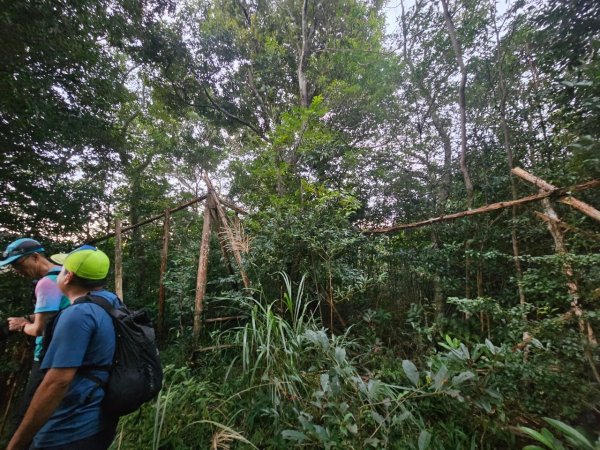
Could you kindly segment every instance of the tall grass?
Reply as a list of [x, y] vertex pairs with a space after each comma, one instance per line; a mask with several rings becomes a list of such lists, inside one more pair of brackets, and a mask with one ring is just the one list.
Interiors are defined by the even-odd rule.
[[[118, 440], [120, 449], [249, 448], [273, 449], [299, 447], [334, 449], [375, 448], [436, 448], [492, 448], [513, 443], [502, 410], [502, 397], [490, 383], [515, 357], [508, 347], [496, 347], [490, 342], [469, 348], [458, 340], [448, 338], [442, 350], [423, 357], [427, 364], [419, 370], [412, 362], [399, 360], [391, 351], [377, 356], [365, 354], [369, 350], [347, 333], [337, 336], [324, 328], [304, 293], [304, 278], [295, 286], [285, 274], [281, 274], [285, 289], [280, 300], [270, 301], [236, 297], [235, 301], [247, 316], [246, 324], [211, 335], [219, 343], [211, 353], [202, 353], [196, 369], [167, 366], [165, 387], [156, 403], [145, 407], [140, 416], [126, 417]], [[368, 356], [386, 365], [370, 372], [364, 364]], [[494, 436], [491, 444], [484, 444], [484, 437]]]

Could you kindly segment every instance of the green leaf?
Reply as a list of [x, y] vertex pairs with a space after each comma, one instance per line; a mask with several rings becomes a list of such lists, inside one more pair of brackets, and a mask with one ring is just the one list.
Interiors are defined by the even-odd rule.
[[353, 424], [355, 423], [351, 424], [347, 424], [346, 427], [350, 433], [355, 434], [357, 434], [358, 430], [358, 428], [357, 424]]
[[453, 385], [457, 385], [465, 381], [472, 379], [476, 377], [471, 371], [465, 371], [456, 376], [452, 378], [452, 383]]
[[295, 430], [283, 430], [282, 433], [282, 437], [287, 440], [290, 440], [298, 442], [302, 442], [308, 439], [306, 435], [303, 433], [299, 431]]
[[528, 435], [539, 442], [543, 443], [545, 445], [549, 448], [552, 449], [554, 448], [553, 441], [548, 439], [548, 438], [539, 432], [530, 428], [521, 426], [517, 428], [524, 433]]
[[329, 390], [330, 383], [329, 374], [325, 373], [326, 374], [321, 374], [320, 378], [321, 386], [323, 392], [328, 392]]
[[319, 331], [315, 331], [308, 329], [303, 335], [311, 342], [320, 346], [324, 350], [329, 350], [329, 339], [324, 331], [320, 330]]
[[346, 351], [345, 349], [340, 347], [336, 347], [335, 350], [335, 358], [339, 365], [340, 364], [344, 364], [346, 361]]
[[431, 441], [431, 437], [432, 437], [431, 433], [426, 430], [422, 430], [420, 433], [418, 440], [418, 449], [421, 450], [426, 450], [429, 446]]
[[366, 446], [368, 445], [373, 447], [378, 448], [381, 442], [379, 439], [375, 438], [368, 438], [364, 440], [364, 445]]
[[572, 444], [576, 444], [580, 447], [590, 450], [594, 450], [594, 446], [590, 442], [584, 435], [574, 428], [567, 424], [561, 421], [555, 419], [544, 417], [544, 420], [549, 424], [573, 440]]
[[314, 425], [314, 430], [315, 434], [320, 441], [323, 442], [327, 442], [329, 439], [329, 433], [327, 429], [319, 425]]
[[433, 379], [434, 385], [435, 390], [439, 390], [443, 387], [447, 380], [448, 370], [446, 366], [444, 365], [443, 364], [435, 375]]
[[403, 360], [402, 365], [404, 371], [409, 380], [414, 386], [418, 386], [419, 382], [419, 373], [416, 367], [412, 361], [408, 360]]
[[494, 355], [498, 353], [498, 348], [494, 346], [494, 344], [488, 339], [486, 339], [485, 342], [486, 347], [489, 349], [490, 353], [491, 353]]

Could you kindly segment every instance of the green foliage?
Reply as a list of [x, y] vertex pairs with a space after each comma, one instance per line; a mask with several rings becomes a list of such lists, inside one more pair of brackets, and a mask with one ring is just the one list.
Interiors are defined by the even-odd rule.
[[[4, 158], [0, 164], [0, 229], [6, 242], [24, 233], [60, 242], [61, 249], [111, 230], [115, 216], [131, 225], [205, 193], [204, 174], [251, 213], [242, 219], [250, 247], [242, 258], [253, 288], [242, 290], [239, 274], [229, 271], [216, 236], [211, 239], [208, 281], [203, 317], [236, 316], [236, 320], [204, 324], [199, 341], [192, 338], [201, 206], [173, 214], [166, 278], [166, 327], [162, 355], [169, 364], [165, 388], [157, 403], [124, 420], [117, 447], [130, 448], [402, 448], [515, 448], [523, 442], [510, 429], [539, 423], [545, 415], [593, 430], [600, 393], [589, 365], [599, 363], [599, 349], [583, 337], [571, 304], [576, 298], [591, 329], [600, 329], [598, 224], [566, 205], [557, 203], [569, 253], [557, 256], [545, 224], [534, 215], [540, 206], [532, 204], [386, 235], [367, 235], [361, 229], [421, 220], [464, 210], [466, 193], [454, 138], [459, 135], [456, 55], [438, 2], [430, 0], [398, 5], [394, 35], [384, 36], [384, 2], [365, 0], [251, 2], [230, 0], [171, 2], [75, 2], [3, 2], [0, 32], [0, 147]], [[478, 0], [448, 2], [467, 69], [467, 166], [475, 185], [474, 207], [531, 194], [535, 187], [510, 177], [509, 166], [519, 166], [562, 188], [599, 176], [600, 69], [597, 33], [598, 4], [591, 0], [519, 1], [503, 12]], [[135, 307], [155, 308], [163, 228], [157, 224], [131, 230], [124, 242], [125, 299]], [[3, 317], [28, 308], [26, 284], [9, 276], [0, 279]], [[528, 432], [538, 443], [558, 448], [583, 442], [568, 425], [547, 419], [550, 429]], [[0, 346], [3, 377], [18, 366], [22, 340], [13, 335]], [[575, 194], [597, 208], [595, 190]], [[112, 240], [101, 246], [111, 254]]]
[[[550, 431], [546, 428], [542, 428], [539, 432], [528, 427], [517, 427], [518, 431], [522, 432], [532, 439], [542, 444], [547, 448], [553, 450], [562, 450], [566, 448], [593, 450], [600, 448], [600, 439], [599, 437], [595, 445], [589, 438], [573, 427], [559, 420], [546, 417], [542, 418], [555, 430], [561, 433], [569, 444], [565, 447], [564, 443], [560, 440]], [[542, 448], [535, 445], [529, 445], [522, 448], [525, 450], [536, 450]]]

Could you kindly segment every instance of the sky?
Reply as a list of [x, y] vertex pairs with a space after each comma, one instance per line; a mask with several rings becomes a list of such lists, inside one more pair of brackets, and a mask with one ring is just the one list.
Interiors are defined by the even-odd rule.
[[[387, 5], [383, 8], [386, 15], [386, 34], [390, 35], [397, 30], [397, 23], [402, 11], [401, 5], [403, 1], [405, 10], [407, 10], [415, 4], [415, 0], [392, 0], [388, 0]], [[497, 10], [498, 16], [504, 14], [509, 7], [512, 0], [496, 0]]]

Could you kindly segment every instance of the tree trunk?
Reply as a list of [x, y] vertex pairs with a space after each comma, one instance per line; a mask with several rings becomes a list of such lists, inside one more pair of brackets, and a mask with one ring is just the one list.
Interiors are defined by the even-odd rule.
[[467, 146], [466, 123], [466, 93], [467, 73], [463, 58], [461, 47], [456, 34], [456, 30], [449, 13], [448, 4], [447, 0], [440, 0], [442, 4], [444, 12], [444, 17], [447, 29], [455, 54], [458, 66], [460, 70], [461, 76], [458, 93], [458, 100], [460, 112], [461, 147], [460, 160], [460, 166], [464, 181], [467, 194], [467, 209], [473, 207], [473, 186], [467, 166]]
[[[429, 107], [428, 114], [441, 140], [444, 153], [443, 166], [435, 194], [436, 202], [435, 209], [436, 215], [443, 216], [446, 211], [446, 203], [450, 195], [451, 180], [452, 146], [450, 136], [448, 129], [450, 124], [448, 120], [440, 118], [437, 105], [429, 89], [424, 85], [423, 80], [416, 72], [407, 44], [408, 33], [406, 27], [406, 19], [403, 2], [401, 0], [401, 18], [403, 38], [403, 57], [409, 68], [413, 82], [417, 85], [420, 96], [425, 100]], [[446, 303], [440, 275], [435, 272], [432, 279], [436, 317], [443, 316], [445, 311]], [[432, 248], [439, 249], [441, 245], [441, 240], [437, 228], [433, 227], [431, 231]]]
[[305, 72], [308, 57], [310, 49], [308, 23], [308, 0], [303, 1], [301, 16], [301, 37], [300, 42], [298, 45], [298, 61], [297, 72], [299, 91], [299, 102], [301, 107], [307, 108], [309, 104], [308, 84]]
[[[447, 0], [440, 0], [443, 7], [446, 26], [454, 51], [461, 76], [458, 92], [458, 101], [460, 113], [460, 129], [461, 141], [460, 166], [467, 194], [467, 208], [471, 209], [473, 205], [473, 186], [467, 166], [467, 145], [466, 122], [466, 93], [467, 73], [463, 58], [461, 46], [458, 40], [455, 27], [449, 12], [448, 4]], [[465, 294], [466, 298], [470, 298], [470, 282], [471, 260], [469, 253], [472, 240], [468, 238], [465, 242]]]
[[[518, 197], [515, 179], [511, 171], [514, 166], [514, 160], [510, 138], [510, 133], [506, 117], [506, 100], [507, 96], [506, 87], [502, 66], [501, 43], [499, 33], [496, 22], [496, 16], [495, 3], [492, 3], [491, 11], [492, 15], [492, 22], [496, 38], [497, 60], [497, 71], [499, 79], [498, 87], [499, 93], [499, 107], [500, 119], [503, 135], [503, 142], [506, 154], [509, 173], [512, 200], [516, 200]], [[517, 234], [516, 220], [517, 216], [517, 206], [512, 206], [511, 234], [512, 248], [516, 274], [519, 299], [521, 305], [526, 304], [523, 286], [523, 276], [520, 258], [520, 252]]]

